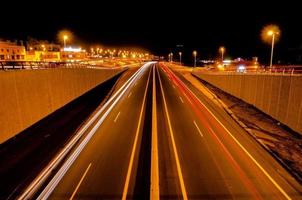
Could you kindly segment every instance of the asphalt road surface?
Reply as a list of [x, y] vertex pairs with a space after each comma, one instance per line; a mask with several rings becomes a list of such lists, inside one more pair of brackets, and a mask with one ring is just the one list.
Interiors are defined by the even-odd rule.
[[151, 62], [145, 64], [130, 77], [112, 99], [104, 111], [88, 130], [87, 137], [80, 142], [69, 157], [44, 189], [38, 196], [38, 199], [180, 199], [301, 199], [301, 187], [280, 164], [276, 161], [227, 114], [194, 88], [175, 74], [171, 69], [162, 64]]

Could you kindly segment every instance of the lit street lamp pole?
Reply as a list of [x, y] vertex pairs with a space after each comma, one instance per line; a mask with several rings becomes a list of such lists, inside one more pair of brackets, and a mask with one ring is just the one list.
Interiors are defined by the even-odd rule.
[[63, 37], [64, 44], [64, 48], [66, 48], [66, 41], [68, 38], [67, 34], [66, 36], [65, 34]]
[[221, 52], [221, 61], [223, 64], [224, 56], [225, 48], [224, 47], [220, 47], [219, 51]]
[[269, 31], [268, 34], [270, 36], [272, 36], [272, 41], [271, 50], [270, 65], [270, 69], [272, 67], [273, 57], [274, 48], [275, 38], [275, 34], [279, 34], [272, 31]]
[[271, 44], [270, 62], [269, 67], [270, 68], [274, 67], [273, 66], [274, 47], [275, 43], [279, 40], [280, 36], [280, 32], [281, 32], [278, 26], [276, 25], [271, 24], [264, 27], [261, 32], [261, 36], [262, 40], [266, 43]]
[[182, 65], [182, 52], [179, 52], [180, 65]]
[[172, 62], [172, 53], [169, 53], [168, 56], [169, 60], [168, 58], [169, 62]]
[[196, 67], [196, 61], [197, 51], [193, 51], [194, 61], [194, 67]]

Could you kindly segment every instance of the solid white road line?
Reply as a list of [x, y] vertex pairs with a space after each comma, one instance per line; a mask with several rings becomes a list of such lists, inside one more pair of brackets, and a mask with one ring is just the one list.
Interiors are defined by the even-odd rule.
[[115, 118], [114, 120], [114, 124], [116, 122], [121, 112], [119, 112]]
[[73, 200], [73, 199], [77, 192], [80, 186], [88, 172], [92, 164], [91, 162], [86, 169], [80, 180], [75, 189], [72, 195], [69, 199], [69, 200]]
[[150, 199], [153, 200], [159, 200], [160, 198], [159, 179], [159, 175], [158, 156], [158, 141], [157, 122], [157, 116], [156, 97], [156, 87], [155, 70], [156, 66], [154, 64], [153, 66], [153, 81], [152, 100], [152, 132], [151, 151], [151, 174], [150, 195]]
[[202, 138], [203, 136], [203, 135], [198, 126], [196, 123], [195, 119], [193, 122], [198, 131], [201, 136]]
[[[200, 99], [183, 83], [184, 87], [186, 87], [189, 92], [198, 100], [215, 119], [226, 131], [237, 144], [246, 154], [253, 162], [263, 173], [273, 184], [280, 192], [286, 199], [291, 200], [291, 198], [283, 189], [270, 175], [258, 162], [248, 151], [236, 138], [222, 123], [212, 112], [204, 103], [202, 103]], [[178, 77], [174, 76], [180, 81], [181, 81]]]
[[133, 146], [132, 150], [128, 167], [126, 178], [123, 191], [122, 200], [126, 200], [127, 199], [127, 195], [129, 186], [132, 169], [133, 168], [134, 158], [138, 141], [141, 125], [142, 121], [143, 113], [145, 105], [146, 98], [147, 94], [147, 90], [149, 85], [149, 82], [151, 71], [150, 69], [149, 73], [147, 83], [144, 94], [143, 102], [141, 108], [138, 124], [136, 132]]
[[52, 171], [59, 163], [78, 141], [89, 127], [92, 125], [99, 116], [109, 105], [126, 87], [129, 87], [130, 83], [139, 76], [139, 75], [144, 69], [144, 67], [142, 67], [133, 74], [123, 85], [104, 105], [84, 126], [84, 127], [80, 129], [72, 139], [65, 147], [45, 168], [34, 180], [18, 198], [19, 200], [26, 199], [31, 199], [35, 192], [39, 190], [39, 189], [46, 180], [48, 177], [52, 172]]
[[132, 92], [130, 92], [128, 96], [128, 99], [132, 94]]
[[158, 69], [157, 71], [158, 75], [160, 84], [161, 91], [163, 98], [164, 105], [165, 111], [167, 118], [169, 130], [170, 135], [172, 143], [174, 155], [176, 163], [177, 171], [179, 179], [181, 189], [183, 198], [184, 200], [188, 200], [187, 194], [186, 190], [182, 173], [180, 163], [176, 145], [172, 128], [170, 119], [169, 114], [165, 97], [162, 84], [160, 75]]
[[184, 103], [183, 99], [179, 96], [179, 100], [180, 99], [182, 103]]
[[[103, 122], [106, 118], [113, 108], [122, 97], [127, 90], [132, 84], [136, 79], [137, 78], [133, 78], [129, 83], [110, 106], [108, 109], [90, 131], [80, 144], [66, 161], [60, 169], [48, 184], [41, 193], [37, 199], [47, 199], [53, 191], [65, 174], [76, 159], [79, 155], [83, 149], [90, 140], [99, 127]], [[152, 63], [147, 63], [141, 68], [143, 68], [141, 72], [138, 74], [143, 73], [143, 71]]]

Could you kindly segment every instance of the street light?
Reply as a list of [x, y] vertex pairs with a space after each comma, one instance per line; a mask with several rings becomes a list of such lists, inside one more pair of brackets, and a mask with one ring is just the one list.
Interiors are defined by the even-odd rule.
[[273, 59], [273, 55], [275, 40], [275, 35], [278, 34], [279, 34], [279, 33], [272, 30], [269, 30], [267, 33], [268, 36], [272, 37], [271, 51], [270, 64], [270, 69], [272, 66]]
[[193, 51], [194, 61], [194, 67], [196, 67], [196, 61], [197, 51]]
[[223, 63], [224, 57], [225, 48], [224, 47], [220, 47], [219, 50], [219, 51], [221, 54], [221, 60]]
[[66, 48], [66, 40], [68, 40], [68, 36], [66, 35], [64, 35], [63, 38], [64, 44], [64, 48]]
[[182, 65], [182, 52], [179, 52], [180, 65]]
[[172, 62], [173, 62], [173, 53], [170, 53], [169, 56], [169, 61]]
[[280, 36], [280, 30], [278, 26], [274, 25], [267, 25], [269, 26], [265, 26], [262, 30], [261, 35], [263, 41], [269, 44], [271, 44], [270, 64], [270, 68], [272, 67], [273, 61], [274, 47], [275, 43], [279, 40]]

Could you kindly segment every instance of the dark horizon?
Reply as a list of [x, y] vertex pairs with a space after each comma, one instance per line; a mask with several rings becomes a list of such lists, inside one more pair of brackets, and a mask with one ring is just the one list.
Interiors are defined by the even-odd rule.
[[[299, 6], [289, 2], [286, 6], [280, 3], [250, 1], [240, 5], [234, 2], [212, 2], [200, 3], [189, 1], [181, 3], [148, 1], [143, 5], [138, 2], [117, 2], [113, 3], [105, 2], [100, 3], [88, 2], [82, 5], [71, 2], [66, 2], [53, 1], [49, 6], [40, 6], [33, 2], [21, 2], [18, 7], [14, 7], [13, 12], [9, 9], [4, 10], [3, 16], [8, 16], [7, 20], [3, 20], [0, 32], [0, 38], [24, 40], [29, 36], [40, 39], [55, 41], [57, 32], [63, 29], [67, 29], [73, 32], [76, 37], [75, 43], [98, 44], [109, 46], [132, 46], [144, 48], [157, 55], [166, 55], [170, 52], [178, 53], [177, 45], [184, 45], [183, 50], [184, 57], [191, 58], [191, 51], [197, 50], [200, 59], [213, 58], [218, 55], [218, 49], [221, 45], [226, 47], [226, 56], [233, 58], [239, 57], [248, 58], [255, 56], [259, 57], [260, 62], [267, 63], [270, 50], [270, 46], [261, 41], [260, 34], [262, 28], [269, 24], [277, 24], [281, 30], [281, 39], [276, 45], [275, 52], [276, 60], [298, 62], [292, 58], [291, 49], [301, 49], [302, 44], [301, 31], [299, 24]], [[5, 2], [2, 7], [12, 8], [11, 3]]]

